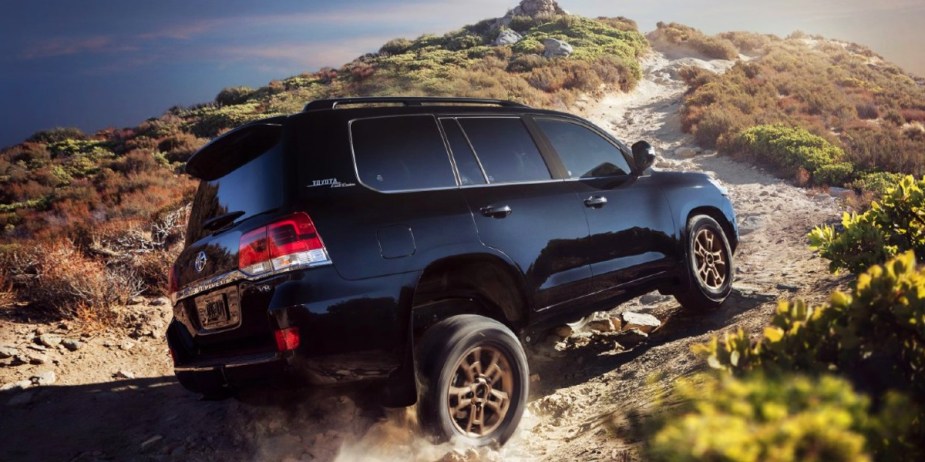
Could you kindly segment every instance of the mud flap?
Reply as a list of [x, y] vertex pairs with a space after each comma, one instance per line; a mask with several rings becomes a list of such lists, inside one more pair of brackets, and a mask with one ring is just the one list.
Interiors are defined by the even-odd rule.
[[413, 330], [409, 325], [408, 336], [402, 357], [401, 366], [390, 374], [383, 388], [381, 402], [384, 407], [407, 407], [415, 404], [417, 400], [417, 391], [413, 350], [414, 352]]

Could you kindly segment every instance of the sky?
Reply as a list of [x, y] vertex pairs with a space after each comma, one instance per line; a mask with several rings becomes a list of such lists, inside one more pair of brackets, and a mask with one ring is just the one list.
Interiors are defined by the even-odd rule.
[[[89, 133], [107, 127], [131, 127], [176, 105], [186, 106], [211, 101], [222, 88], [243, 85], [257, 88], [271, 81], [329, 66], [337, 67], [364, 53], [376, 51], [387, 40], [398, 37], [414, 38], [426, 33], [443, 33], [490, 17], [500, 17], [519, 0], [353, 0], [323, 1], [161, 0], [150, 2], [118, 0], [0, 0], [0, 148], [18, 143], [36, 131], [56, 127], [77, 127]], [[925, 0], [559, 0], [562, 9], [585, 16], [624, 16], [637, 21], [643, 33], [654, 29], [657, 21], [685, 23], [711, 34], [733, 30], [744, 30], [785, 36], [796, 30], [864, 44], [914, 74], [925, 76], [925, 41], [918, 35], [925, 30]]]

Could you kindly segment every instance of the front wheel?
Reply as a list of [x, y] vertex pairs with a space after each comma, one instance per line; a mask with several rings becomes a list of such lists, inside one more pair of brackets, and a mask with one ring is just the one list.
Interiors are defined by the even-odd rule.
[[455, 439], [472, 446], [483, 446], [495, 443], [502, 444], [514, 433], [522, 415], [528, 393], [528, 372], [525, 354], [515, 335], [503, 324], [485, 317], [474, 315], [458, 315], [442, 321], [427, 330], [417, 349], [418, 363], [418, 415], [422, 428], [440, 441]]
[[685, 265], [689, 282], [687, 291], [674, 295], [684, 309], [693, 310], [711, 309], [719, 307], [731, 292], [734, 275], [734, 267], [730, 245], [723, 229], [719, 223], [708, 215], [695, 215], [688, 221], [686, 259]]

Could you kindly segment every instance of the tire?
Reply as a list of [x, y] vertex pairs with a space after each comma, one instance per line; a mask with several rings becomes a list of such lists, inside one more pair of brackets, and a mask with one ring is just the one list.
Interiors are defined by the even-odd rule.
[[690, 218], [687, 230], [687, 243], [685, 255], [685, 265], [689, 287], [684, 291], [674, 296], [685, 310], [699, 311], [718, 308], [731, 293], [734, 276], [734, 268], [733, 255], [726, 235], [721, 225], [711, 217], [706, 215], [697, 215]]
[[438, 442], [454, 440], [470, 446], [501, 445], [514, 433], [523, 413], [528, 393], [528, 369], [525, 355], [518, 339], [507, 327], [492, 319], [476, 315], [458, 315], [439, 322], [426, 331], [417, 349], [418, 415], [421, 428]]

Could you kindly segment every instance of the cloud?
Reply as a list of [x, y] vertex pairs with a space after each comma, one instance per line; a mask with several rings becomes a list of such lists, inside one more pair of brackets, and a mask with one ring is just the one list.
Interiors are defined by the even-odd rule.
[[230, 46], [213, 49], [200, 49], [197, 54], [221, 59], [238, 60], [253, 60], [270, 61], [284, 65], [295, 66], [300, 69], [317, 68], [324, 66], [338, 66], [364, 53], [375, 51], [391, 37], [373, 36], [353, 37], [355, 38], [326, 41], [314, 41], [310, 43], [278, 43], [242, 46]]
[[193, 20], [189, 22], [170, 25], [155, 31], [139, 34], [138, 39], [149, 40], [166, 38], [180, 40], [190, 40], [206, 35], [225, 30], [237, 30], [242, 28], [271, 30], [277, 27], [293, 26], [352, 25], [375, 27], [387, 24], [393, 26], [397, 24], [411, 25], [416, 29], [425, 28], [442, 30], [463, 25], [460, 21], [485, 19], [484, 17], [501, 17], [507, 10], [498, 8], [497, 1], [485, 0], [473, 0], [467, 3], [453, 3], [445, 4], [441, 2], [413, 4], [390, 5], [386, 8], [338, 9], [320, 12], [299, 12], [288, 14], [248, 15]]
[[132, 51], [137, 48], [123, 44], [117, 44], [110, 36], [95, 36], [80, 39], [66, 38], [57, 38], [47, 39], [27, 48], [22, 54], [22, 57], [26, 59], [38, 59], [52, 57], [72, 55], [84, 53], [97, 53], [123, 51]]

